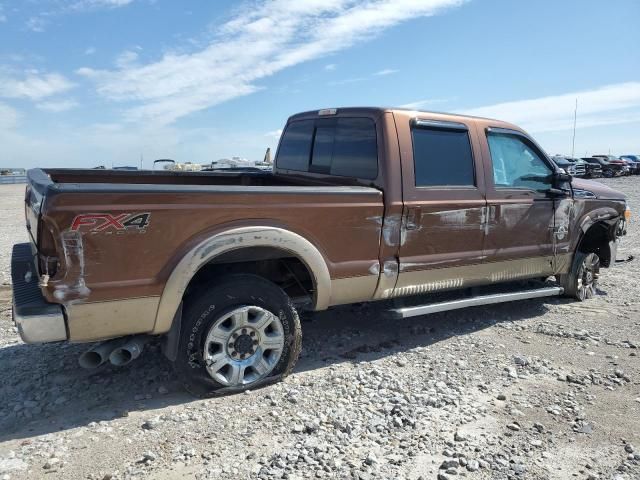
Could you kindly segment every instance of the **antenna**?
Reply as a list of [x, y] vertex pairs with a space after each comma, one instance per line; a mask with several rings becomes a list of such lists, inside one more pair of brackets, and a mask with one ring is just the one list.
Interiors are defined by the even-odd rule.
[[576, 126], [577, 114], [578, 100], [576, 97], [575, 103], [574, 118], [573, 129], [571, 157], [574, 158], [575, 144], [575, 138]]

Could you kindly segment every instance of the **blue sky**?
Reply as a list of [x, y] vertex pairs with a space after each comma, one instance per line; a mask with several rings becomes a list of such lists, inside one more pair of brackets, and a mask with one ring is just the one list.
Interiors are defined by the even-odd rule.
[[205, 1], [131, 0], [0, 0], [0, 167], [137, 165], [142, 154], [148, 167], [156, 157], [204, 163], [233, 154], [259, 161], [267, 147], [274, 147], [287, 116], [302, 110], [351, 105], [411, 106], [418, 109], [470, 113], [512, 121], [529, 130], [549, 153], [570, 153], [574, 102], [578, 98], [576, 153], [640, 153], [640, 3], [636, 0], [597, 1], [585, 0], [297, 0]]

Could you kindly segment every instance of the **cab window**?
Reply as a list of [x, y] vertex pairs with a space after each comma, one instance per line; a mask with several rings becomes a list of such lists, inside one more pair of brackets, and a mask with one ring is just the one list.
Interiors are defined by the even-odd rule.
[[518, 135], [489, 132], [488, 137], [492, 163], [494, 184], [497, 189], [504, 188], [520, 188], [538, 191], [546, 191], [551, 187], [553, 171], [541, 157], [537, 150]]
[[415, 181], [416, 187], [464, 187], [475, 186], [474, 164], [470, 141], [467, 129], [456, 126], [452, 127], [441, 126], [437, 127], [416, 125], [412, 129], [412, 135]]
[[287, 127], [283, 135], [276, 158], [276, 164], [278, 168], [304, 172], [319, 173], [361, 179], [376, 179], [378, 172], [377, 143], [376, 127], [373, 120], [366, 118], [343, 118], [325, 118], [313, 120], [292, 121]]

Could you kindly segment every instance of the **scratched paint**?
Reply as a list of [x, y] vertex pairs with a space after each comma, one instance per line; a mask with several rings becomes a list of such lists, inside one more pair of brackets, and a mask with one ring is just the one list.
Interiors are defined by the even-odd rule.
[[62, 303], [69, 305], [81, 301], [89, 296], [91, 290], [86, 286], [85, 279], [85, 261], [84, 248], [82, 234], [77, 231], [69, 231], [62, 232], [61, 237], [65, 262], [65, 275], [63, 280], [55, 284], [52, 296]]
[[392, 214], [385, 217], [383, 222], [382, 235], [384, 241], [386, 245], [391, 247], [395, 247], [399, 246], [400, 238], [400, 233], [402, 221], [402, 214]]

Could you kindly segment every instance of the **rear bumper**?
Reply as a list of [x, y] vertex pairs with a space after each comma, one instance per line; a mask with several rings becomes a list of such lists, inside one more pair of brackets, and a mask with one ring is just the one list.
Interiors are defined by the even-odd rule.
[[34, 262], [34, 257], [29, 243], [15, 244], [12, 251], [11, 269], [13, 293], [13, 319], [17, 327], [22, 340], [27, 343], [41, 343], [67, 340], [67, 329], [64, 314], [61, 305], [49, 303], [43, 297], [38, 283], [39, 277]]

